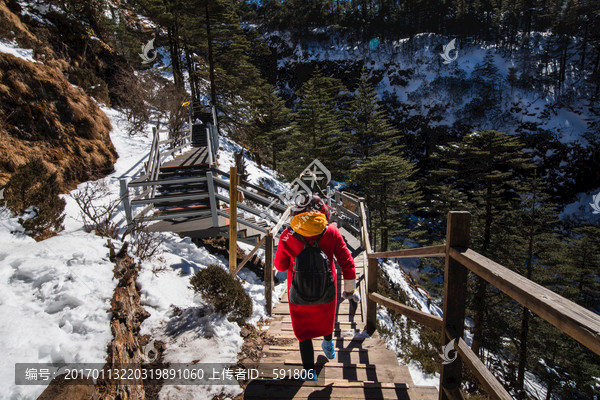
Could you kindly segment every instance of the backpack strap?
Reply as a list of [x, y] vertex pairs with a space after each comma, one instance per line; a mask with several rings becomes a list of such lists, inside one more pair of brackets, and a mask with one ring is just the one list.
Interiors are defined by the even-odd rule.
[[[303, 242], [306, 249], [306, 247], [311, 245], [306, 239], [305, 237], [296, 232], [292, 229], [290, 228], [293, 233], [293, 236], [297, 238]], [[327, 230], [327, 226], [328, 227], [327, 225], [324, 230], [318, 235], [314, 242], [315, 243], [318, 245], [319, 242], [323, 235]]]

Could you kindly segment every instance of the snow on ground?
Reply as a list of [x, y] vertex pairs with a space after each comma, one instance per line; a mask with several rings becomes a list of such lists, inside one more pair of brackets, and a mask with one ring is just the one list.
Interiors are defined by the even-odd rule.
[[[262, 184], [266, 189], [278, 194], [290, 189], [289, 186], [277, 179], [277, 172], [265, 166], [259, 167], [249, 156], [248, 151], [245, 151], [244, 157], [246, 166], [246, 171], [249, 175], [248, 180], [251, 183], [259, 186]], [[242, 147], [236, 143], [225, 137], [221, 137], [219, 144], [221, 148], [217, 155], [219, 169], [228, 173], [231, 166], [235, 166], [235, 162], [233, 153], [243, 151]]]
[[[238, 354], [243, 343], [238, 325], [227, 320], [226, 316], [212, 313], [200, 296], [191, 289], [189, 282], [191, 275], [210, 264], [217, 264], [225, 268], [223, 262], [203, 248], [199, 248], [188, 238], [181, 238], [171, 233], [162, 234], [164, 251], [162, 255], [163, 261], [143, 262], [138, 281], [141, 287], [141, 305], [152, 315], [141, 325], [141, 334], [150, 334], [153, 339], [165, 341], [164, 361], [168, 363], [190, 363], [197, 361], [204, 363], [236, 363]], [[164, 385], [160, 393], [160, 398], [197, 399], [211, 399], [220, 393], [234, 396], [242, 392], [239, 386], [223, 385]]]
[[[65, 230], [53, 238], [37, 242], [22, 233], [22, 228], [8, 210], [0, 208], [0, 312], [4, 317], [0, 326], [0, 346], [5, 349], [5, 355], [0, 363], [0, 386], [6, 388], [0, 395], [1, 399], [16, 399], [35, 398], [44, 390], [44, 386], [14, 386], [14, 364], [24, 362], [62, 362], [105, 363], [106, 347], [111, 339], [109, 307], [116, 282], [113, 278], [113, 265], [108, 259], [106, 239], [84, 231], [79, 209], [72, 197], [65, 195]], [[235, 363], [243, 342], [238, 325], [228, 321], [225, 316], [211, 313], [202, 300], [191, 288], [189, 280], [194, 273], [210, 264], [216, 264], [227, 270], [227, 260], [211, 255], [205, 248], [199, 248], [189, 239], [170, 233], [158, 233], [161, 241], [161, 256], [142, 264], [139, 277], [142, 305], [152, 315], [142, 324], [141, 332], [166, 343], [165, 362], [192, 362]], [[104, 179], [112, 191], [106, 201], [119, 198], [119, 180], [139, 175], [152, 140], [151, 135], [128, 136], [125, 129], [127, 123], [122, 113], [112, 109], [102, 108], [112, 122], [111, 139], [119, 155], [114, 172]], [[160, 392], [160, 398], [209, 399], [220, 393], [233, 397], [241, 392], [240, 387], [231, 385], [189, 386], [166, 386]], [[263, 283], [254, 273], [244, 268], [239, 273], [243, 286], [253, 299], [253, 313], [247, 322], [255, 324], [266, 315]], [[265, 182], [273, 189], [285, 190], [285, 186], [274, 179], [272, 171], [262, 171], [251, 160], [247, 161], [252, 182]], [[122, 229], [125, 220], [122, 208], [118, 207], [114, 219]], [[272, 298], [275, 304], [286, 285], [278, 283]], [[228, 140], [223, 140], [223, 145], [228, 151], [237, 145]], [[220, 151], [221, 160], [227, 165], [228, 152]], [[252, 246], [241, 244], [248, 252]], [[118, 249], [122, 243], [113, 241]], [[84, 182], [76, 190], [86, 187]], [[264, 259], [262, 250], [257, 254]]]
[[595, 209], [599, 206], [594, 202], [595, 196], [600, 196], [600, 187], [594, 190], [577, 194], [575, 201], [565, 206], [563, 210], [559, 215], [559, 219], [563, 220], [571, 219], [579, 221], [583, 223], [588, 223], [592, 224], [598, 221], [600, 218], [597, 214], [594, 214]]
[[[142, 325], [141, 334], [151, 334], [154, 339], [161, 340], [167, 344], [164, 356], [166, 362], [190, 362], [198, 360], [203, 363], [235, 363], [243, 342], [238, 324], [228, 322], [225, 316], [210, 313], [200, 296], [194, 293], [189, 284], [191, 275], [210, 264], [216, 264], [228, 270], [228, 262], [223, 257], [213, 256], [206, 249], [196, 247], [189, 238], [180, 238], [175, 234], [163, 233], [163, 261], [143, 264], [138, 281], [141, 285], [142, 306], [152, 314]], [[161, 398], [195, 399], [211, 399], [220, 392], [232, 397], [242, 392], [238, 386], [224, 385], [171, 385], [163, 387], [160, 393]], [[251, 271], [244, 267], [238, 274], [242, 281], [242, 285], [253, 301], [253, 314], [246, 322], [256, 325], [259, 320], [268, 318], [265, 310], [264, 283]], [[266, 182], [271, 184], [271, 188], [286, 188], [273, 177], [274, 173], [268, 170], [263, 171], [251, 160], [247, 159], [246, 163], [250, 181], [254, 183]], [[220, 145], [224, 148], [219, 153], [219, 168], [228, 172], [229, 168], [233, 163], [232, 151], [242, 149], [237, 144], [221, 136]], [[278, 302], [279, 297], [285, 288], [285, 284], [279, 282], [273, 290], [273, 305]], [[248, 253], [252, 250], [253, 246], [239, 242], [240, 247]], [[264, 261], [264, 252], [261, 248], [256, 254]]]
[[4, 351], [0, 366], [0, 386], [6, 388], [0, 394], [0, 398], [13, 399], [36, 398], [43, 390], [45, 386], [15, 386], [15, 363], [68, 362], [105, 363], [106, 347], [112, 337], [110, 329], [110, 302], [116, 282], [113, 278], [113, 265], [108, 259], [108, 250], [104, 239], [81, 230], [67, 233], [39, 242], [23, 234], [16, 218], [7, 218], [7, 209], [2, 209], [4, 215], [0, 220], [0, 314], [2, 318], [0, 325], [0, 346]]
[[33, 49], [25, 49], [18, 47], [18, 44], [14, 41], [9, 41], [5, 39], [0, 39], [0, 52], [7, 53], [27, 61], [33, 62], [37, 62], [33, 57]]
[[[449, 64], [443, 64], [441, 55], [443, 47], [453, 38], [431, 33], [421, 33], [410, 38], [396, 41], [385, 40], [373, 47], [370, 41], [350, 41], [341, 33], [332, 28], [327, 38], [308, 35], [299, 40], [286, 31], [272, 31], [264, 34], [264, 39], [279, 53], [278, 66], [285, 73], [292, 73], [295, 64], [327, 63], [327, 69], [337, 68], [340, 73], [347, 74], [355, 68], [357, 60], [370, 60], [364, 65], [367, 73], [378, 81], [376, 89], [381, 99], [386, 95], [392, 95], [412, 109], [411, 115], [427, 115], [435, 104], [445, 109], [441, 120], [430, 124], [451, 126], [465, 118], [465, 106], [473, 100], [474, 92], [458, 90], [452, 82], [460, 82], [465, 88], [473, 83], [474, 73], [484, 60], [488, 51], [493, 57], [494, 66], [498, 69], [499, 79], [506, 80], [510, 74], [510, 68], [514, 68], [519, 75], [523, 70], [523, 53], [538, 57], [548, 39], [544, 33], [532, 33], [530, 44], [519, 51], [508, 54], [495, 44], [481, 44], [458, 38], [456, 42], [456, 54], [453, 50], [449, 55], [457, 59]], [[592, 132], [592, 122], [598, 119], [587, 103], [578, 100], [580, 91], [585, 89], [577, 66], [572, 66], [575, 72], [568, 76], [564, 88], [572, 88], [562, 94], [573, 100], [558, 102], [555, 93], [548, 87], [541, 90], [528, 90], [505, 86], [499, 106], [503, 112], [503, 118], [492, 121], [488, 117], [474, 121], [475, 129], [496, 129], [512, 134], [517, 133], [521, 124], [525, 122], [535, 122], [541, 128], [556, 133], [557, 139], [563, 143], [589, 145], [583, 134]], [[291, 94], [286, 81], [279, 89], [284, 93]], [[516, 103], [524, 106], [513, 110]]]
[[[422, 293], [422, 289], [416, 289], [409, 284], [409, 274], [403, 269], [401, 265], [390, 260], [386, 260], [379, 265], [386, 272], [389, 277], [391, 282], [399, 286], [416, 305], [416, 308], [424, 312], [441, 317], [443, 312], [439, 307], [432, 303], [427, 301], [427, 297]], [[408, 365], [408, 367], [415, 385], [434, 386], [439, 390], [439, 374], [426, 374], [418, 363], [411, 361]], [[378, 306], [378, 320], [392, 332], [396, 331], [395, 325], [386, 309]], [[391, 337], [386, 337], [387, 346], [398, 354], [401, 354], [404, 350], [399, 342], [399, 338]], [[410, 336], [413, 342], [418, 342], [420, 339], [417, 330], [410, 331]], [[407, 319], [403, 315], [402, 319]]]

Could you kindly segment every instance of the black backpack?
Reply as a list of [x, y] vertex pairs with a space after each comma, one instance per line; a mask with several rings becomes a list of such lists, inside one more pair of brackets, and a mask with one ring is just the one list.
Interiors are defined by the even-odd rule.
[[289, 301], [293, 304], [301, 305], [322, 304], [327, 304], [332, 302], [336, 296], [335, 284], [331, 268], [331, 263], [327, 256], [317, 244], [326, 230], [324, 230], [311, 244], [301, 235], [294, 231], [293, 235], [304, 243], [304, 248], [295, 259], [292, 282], [290, 287], [289, 296]]

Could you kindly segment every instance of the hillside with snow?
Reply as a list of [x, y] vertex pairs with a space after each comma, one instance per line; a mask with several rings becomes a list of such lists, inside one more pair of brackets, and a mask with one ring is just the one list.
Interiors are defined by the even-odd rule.
[[[0, 327], [0, 346], [6, 350], [0, 368], [0, 386], [5, 388], [0, 395], [2, 399], [34, 399], [44, 390], [44, 386], [15, 385], [14, 363], [105, 363], [107, 345], [111, 339], [110, 322], [110, 300], [117, 282], [113, 277], [114, 264], [109, 261], [106, 239], [85, 231], [80, 212], [71, 195], [87, 184], [83, 183], [69, 195], [62, 196], [67, 201], [65, 230], [52, 238], [37, 242], [25, 234], [16, 217], [6, 208], [0, 208], [0, 311], [5, 317]], [[192, 362], [235, 363], [243, 342], [238, 325], [227, 320], [226, 316], [206, 313], [206, 302], [190, 288], [189, 280], [194, 273], [210, 264], [217, 264], [227, 269], [227, 260], [193, 244], [191, 240], [169, 233], [160, 233], [159, 256], [142, 263], [139, 278], [142, 305], [151, 315], [143, 324], [141, 333], [166, 342], [165, 362]], [[111, 137], [119, 155], [114, 172], [103, 180], [111, 190], [110, 197], [104, 199], [107, 203], [119, 196], [119, 179], [137, 172], [147, 155], [152, 138], [142, 135], [131, 137], [125, 132], [126, 120], [121, 112], [104, 108], [113, 126]], [[239, 395], [241, 388], [228, 385], [211, 385], [206, 387], [188, 386], [165, 386], [161, 395], [169, 399], [176, 392], [178, 398], [211, 399], [221, 393], [231, 396]], [[244, 268], [239, 275], [253, 302], [253, 315], [247, 322], [253, 324], [266, 317], [263, 283], [254, 273]], [[248, 161], [252, 181], [271, 182], [272, 187], [285, 187], [269, 172], [264, 172]], [[224, 167], [231, 162], [233, 155], [230, 151], [238, 146], [226, 140], [219, 155]], [[122, 231], [125, 227], [125, 215], [120, 206], [112, 218]], [[285, 285], [280, 283], [274, 288], [273, 299], [276, 303]], [[182, 323], [187, 317], [190, 321], [174, 332], [172, 327]], [[117, 249], [122, 244], [115, 241]]]
[[[370, 42], [352, 41], [332, 28], [325, 28], [315, 32], [300, 39], [289, 32], [269, 32], [264, 35], [272, 50], [277, 54], [278, 82], [283, 93], [290, 95], [289, 89], [296, 89], [303, 77], [300, 73], [303, 67], [318, 65], [327, 73], [352, 83], [364, 68], [384, 102], [391, 102], [396, 106], [401, 105], [409, 110], [409, 116], [421, 115], [432, 119], [435, 125], [451, 126], [461, 124], [478, 130], [499, 129], [513, 134], [534, 128], [552, 132], [560, 142], [588, 144], [586, 136], [593, 134], [600, 118], [593, 106], [584, 100], [592, 89], [583, 85], [580, 71], [574, 67], [569, 71], [562, 90], [558, 90], [552, 82], [537, 80], [526, 81], [531, 75], [542, 76], [550, 73], [555, 66], [554, 61], [542, 60], [551, 39], [547, 34], [531, 34], [528, 46], [509, 51], [492, 43], [475, 43], [471, 40], [454, 39], [456, 48], [449, 53], [452, 61], [445, 65], [442, 50], [453, 38], [434, 34], [418, 34], [411, 38], [396, 40], [380, 40], [374, 37]], [[475, 108], [475, 102], [481, 94], [479, 83], [489, 83], [497, 93], [499, 102], [473, 118], [464, 112]]]
[[[354, 90], [363, 71], [377, 92], [382, 105], [396, 128], [405, 138], [408, 152], [415, 161], [422, 162], [435, 152], [436, 146], [471, 131], [494, 129], [521, 137], [539, 168], [542, 176], [550, 182], [558, 200], [566, 204], [576, 201], [579, 193], [600, 190], [600, 178], [596, 172], [600, 166], [598, 155], [600, 113], [593, 99], [595, 87], [589, 83], [592, 77], [589, 69], [582, 70], [577, 61], [582, 39], [575, 37], [569, 38], [568, 67], [562, 84], [557, 79], [558, 57], [553, 51], [557, 38], [548, 33], [534, 33], [519, 36], [520, 45], [509, 47], [492, 42], [477, 41], [469, 37], [451, 37], [430, 33], [421, 33], [405, 39], [381, 39], [374, 37], [369, 41], [352, 39], [352, 35], [332, 27], [316, 28], [301, 35], [296, 32], [261, 30], [260, 26], [251, 25], [247, 29], [260, 31], [273, 52], [269, 76], [276, 82], [282, 96], [294, 107], [298, 100], [298, 90], [318, 67], [325, 75], [340, 78], [350, 92]], [[449, 51], [449, 63], [444, 63], [444, 49], [453, 39], [456, 49]]]
[[[600, 21], [597, 14], [563, 15], [573, 26], [524, 31], [517, 20], [509, 38], [502, 19], [487, 33], [444, 35], [425, 30], [366, 37], [366, 27], [345, 25], [337, 17], [367, 18], [360, 2], [330, 2], [321, 19], [299, 27], [242, 22], [244, 12], [259, 21], [259, 5], [294, 9], [314, 2], [208, 2], [158, 2], [155, 7], [125, 0], [75, 1], [15, 0], [0, 3], [0, 314], [0, 345], [5, 351], [0, 364], [0, 399], [35, 399], [46, 386], [15, 384], [16, 363], [106, 363], [111, 355], [113, 310], [111, 304], [119, 282], [106, 238], [90, 232], [75, 198], [91, 187], [107, 187], [106, 195], [93, 201], [96, 207], [117, 205], [108, 223], [116, 229], [115, 249], [123, 247], [127, 223], [120, 197], [120, 180], [140, 177], [153, 140], [151, 128], [159, 121], [173, 132], [188, 126], [189, 105], [215, 104], [221, 136], [216, 165], [225, 172], [235, 164], [234, 153], [242, 152], [249, 181], [276, 193], [290, 191], [290, 165], [318, 150], [333, 163], [347, 161], [331, 182], [367, 199], [374, 252], [440, 242], [445, 228], [445, 216], [436, 208], [439, 200], [426, 197], [436, 189], [459, 195], [457, 208], [472, 211], [472, 249], [480, 251], [484, 224], [491, 232], [494, 255], [507, 255], [503, 265], [598, 314], [600, 250], [597, 208], [600, 195], [599, 38], [591, 33]], [[159, 252], [139, 265], [135, 291], [148, 315], [138, 333], [161, 343], [162, 363], [237, 363], [248, 344], [248, 330], [213, 311], [213, 306], [189, 284], [191, 276], [213, 264], [228, 272], [228, 260], [189, 238], [172, 233], [151, 233]], [[598, 356], [514, 303], [497, 300], [503, 294], [490, 286], [484, 290], [481, 326], [493, 334], [477, 354], [512, 395], [523, 388], [526, 398], [581, 399], [600, 388]], [[522, 187], [499, 184], [485, 196], [469, 192], [472, 182], [454, 182], [461, 172], [438, 158], [439, 150], [484, 130], [499, 130], [519, 139], [524, 149], [513, 157], [531, 156], [538, 177], [544, 178], [541, 200]], [[21, 225], [39, 211], [31, 207], [18, 216], [4, 204], [4, 187], [20, 167], [38, 156], [58, 176], [65, 207], [64, 230], [34, 236]], [[408, 365], [414, 384], [439, 387], [440, 335], [382, 307], [377, 308], [379, 332], [402, 365]], [[386, 296], [441, 318], [442, 267], [413, 259], [380, 261], [381, 284]], [[162, 399], [235, 399], [244, 391], [237, 385], [164, 385], [156, 396]], [[246, 267], [237, 274], [254, 310], [245, 322], [262, 333], [268, 320], [263, 278]], [[350, 110], [362, 75], [375, 90], [361, 117], [393, 128], [389, 138], [355, 128]], [[318, 97], [318, 85], [304, 85], [317, 75], [340, 80], [346, 87], [308, 112], [308, 102]], [[469, 281], [465, 343], [472, 345], [477, 296]], [[415, 175], [388, 180], [389, 165], [415, 167]], [[439, 168], [447, 168], [449, 185], [432, 188], [428, 179]], [[523, 177], [510, 166], [499, 174], [512, 184]], [[466, 377], [462, 388], [481, 397], [483, 389]], [[457, 164], [465, 164], [484, 150], [474, 145]], [[276, 304], [286, 285], [277, 278], [272, 300]], [[575, 7], [593, 6], [592, 2], [565, 2], [562, 10]], [[448, 0], [446, 20], [461, 19]], [[400, 20], [416, 12], [397, 6]], [[323, 128], [318, 149], [314, 126]], [[519, 343], [528, 343], [528, 354], [519, 353]], [[552, 212], [538, 214], [538, 206], [547, 206]], [[312, 111], [326, 118], [311, 122]], [[240, 249], [249, 252], [253, 246], [239, 242]], [[525, 324], [529, 338], [518, 335]], [[415, 230], [415, 238], [405, 236], [405, 230]], [[524, 387], [515, 390], [519, 374]], [[520, 374], [516, 370], [521, 359], [525, 362]], [[415, 192], [402, 185], [414, 182]], [[526, 262], [525, 241], [531, 244]], [[518, 250], [506, 252], [508, 242]], [[367, 332], [349, 332], [364, 338]]]

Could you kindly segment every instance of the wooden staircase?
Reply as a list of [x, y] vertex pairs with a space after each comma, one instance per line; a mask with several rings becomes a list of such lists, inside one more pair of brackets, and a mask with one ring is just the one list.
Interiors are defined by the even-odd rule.
[[[336, 349], [336, 359], [328, 360], [323, 354], [321, 348], [322, 338], [313, 339], [316, 366], [320, 379], [316, 382], [304, 382], [292, 379], [274, 379], [273, 368], [282, 369], [301, 369], [302, 365], [299, 351], [298, 342], [293, 333], [287, 297], [287, 291], [283, 293], [279, 303], [273, 307], [273, 319], [269, 328], [269, 334], [289, 344], [283, 345], [266, 345], [263, 350], [266, 356], [261, 361], [259, 368], [262, 379], [251, 380], [244, 393], [244, 399], [299, 399], [316, 398], [339, 399], [378, 399], [437, 400], [439, 395], [436, 387], [415, 386], [406, 366], [399, 365], [397, 358], [393, 351], [387, 349], [385, 341], [375, 333], [371, 336], [366, 335], [366, 288], [364, 276], [366, 261], [366, 253], [362, 250], [355, 259], [357, 279], [362, 301], [358, 304], [351, 303], [341, 297], [342, 277], [340, 268], [336, 266], [338, 273], [338, 300], [335, 328], [333, 333]], [[360, 245], [354, 237], [345, 235], [350, 251], [356, 250]]]

